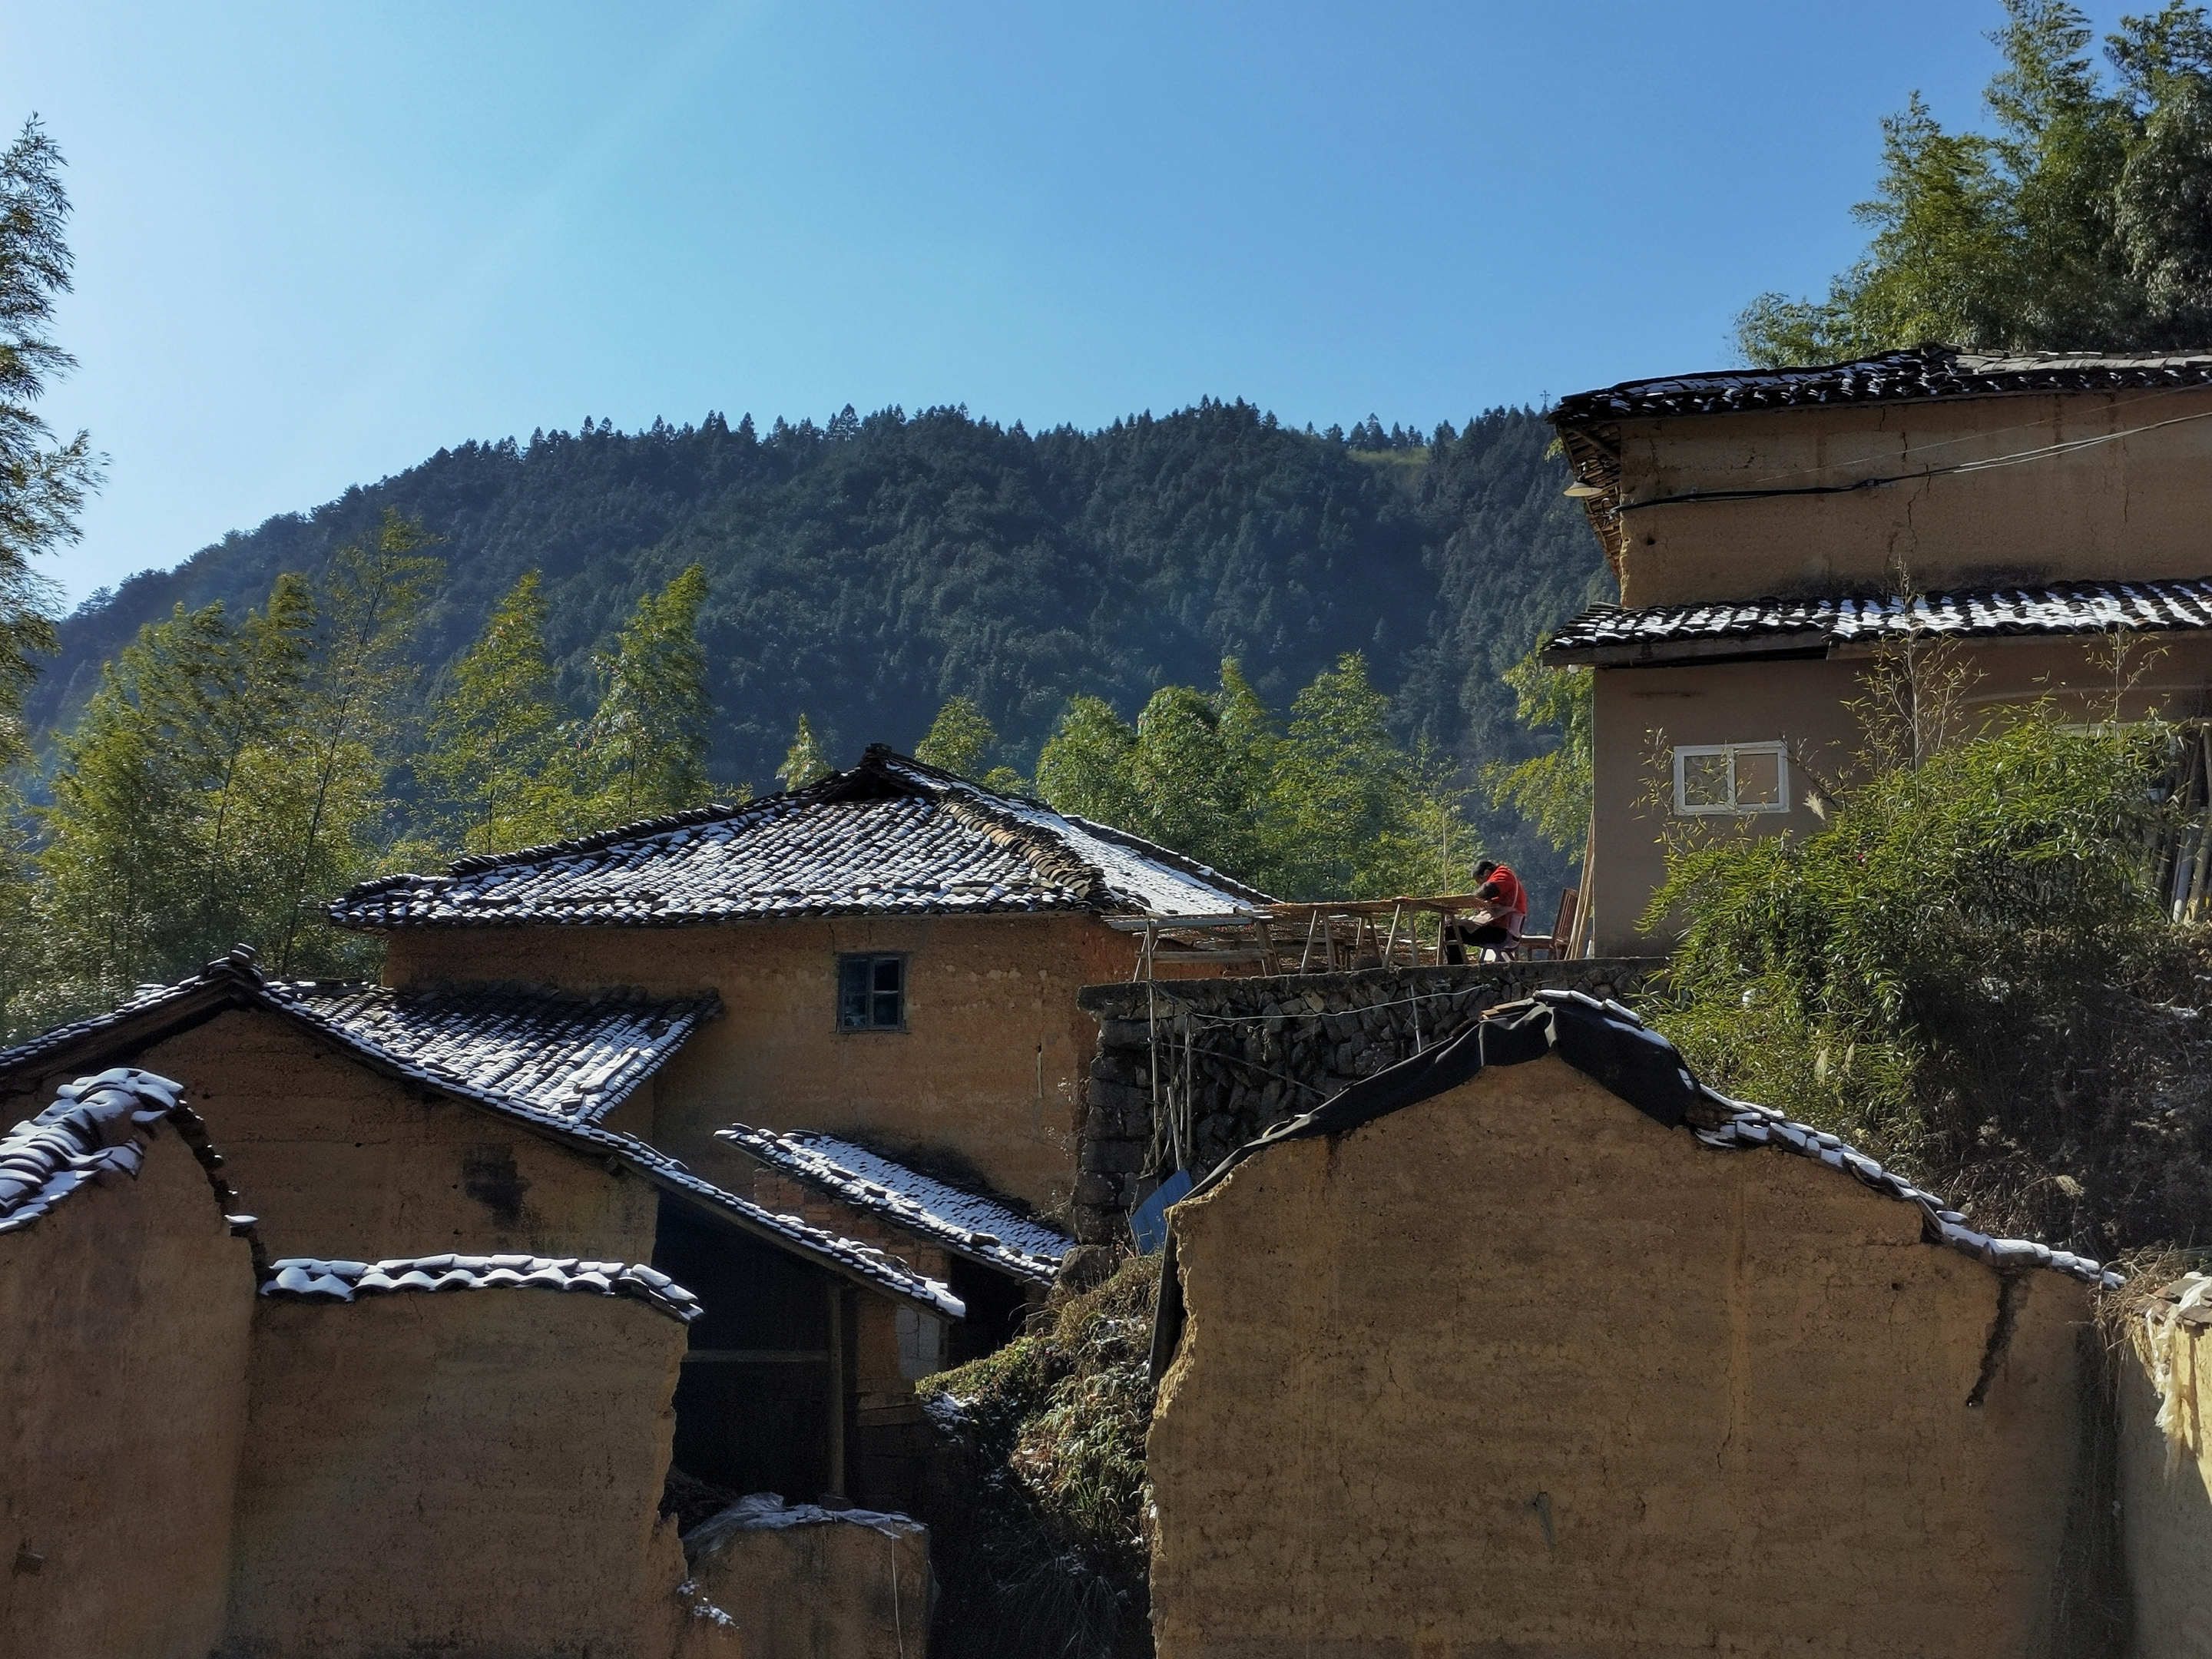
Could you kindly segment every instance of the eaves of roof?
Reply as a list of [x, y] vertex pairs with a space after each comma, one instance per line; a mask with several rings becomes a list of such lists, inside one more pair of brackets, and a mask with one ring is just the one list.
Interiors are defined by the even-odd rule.
[[2086, 582], [1905, 596], [1828, 596], [1795, 599], [1766, 599], [1630, 609], [1595, 605], [1564, 625], [1543, 647], [1543, 660], [1556, 665], [1638, 666], [1792, 655], [1822, 656], [1910, 641], [2079, 636], [2116, 631], [2186, 633], [2212, 630], [2212, 576], [2137, 581]]
[[781, 1133], [735, 1123], [715, 1134], [758, 1162], [862, 1212], [969, 1260], [1035, 1283], [1050, 1285], [1073, 1241], [993, 1200], [962, 1192], [886, 1158], [829, 1137], [803, 1132]]
[[130, 1055], [234, 1007], [264, 1008], [327, 1039], [368, 1070], [483, 1109], [578, 1155], [616, 1162], [662, 1191], [738, 1230], [811, 1261], [829, 1272], [941, 1318], [963, 1318], [965, 1306], [944, 1284], [915, 1273], [879, 1250], [766, 1210], [694, 1174], [679, 1161], [635, 1137], [606, 1129], [597, 1122], [526, 1108], [490, 1090], [471, 1085], [369, 1043], [344, 1024], [291, 998], [260, 975], [250, 951], [240, 950], [212, 964], [194, 978], [133, 1000], [111, 1012], [64, 1026], [0, 1054], [0, 1082], [52, 1074], [93, 1053]]

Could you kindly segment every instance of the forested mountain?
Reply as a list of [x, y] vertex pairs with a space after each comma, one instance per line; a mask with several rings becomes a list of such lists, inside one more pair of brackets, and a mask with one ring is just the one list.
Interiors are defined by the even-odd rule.
[[[694, 562], [709, 576], [700, 623], [720, 714], [709, 764], [718, 781], [768, 790], [802, 712], [842, 764], [872, 739], [910, 749], [948, 696], [973, 697], [1001, 734], [1001, 760], [1026, 774], [1068, 696], [1089, 691], [1130, 715], [1161, 683], [1213, 684], [1222, 656], [1237, 656], [1261, 698], [1277, 708], [1346, 650], [1364, 651], [1402, 730], [1468, 763], [1530, 752], [1499, 675], [1542, 630], [1602, 591], [1602, 562], [1533, 412], [1502, 409], [1425, 436], [1367, 422], [1343, 436], [1291, 429], [1249, 404], [1208, 401], [1162, 418], [1142, 415], [1098, 431], [1008, 429], [951, 408], [776, 424], [763, 437], [748, 418], [623, 434], [604, 425], [455, 448], [302, 515], [284, 515], [95, 597], [67, 620], [27, 711], [34, 732], [67, 724], [98, 683], [100, 663], [174, 605], [259, 605], [281, 571], [318, 572], [341, 544], [373, 539], [387, 507], [442, 538], [447, 574], [416, 641], [424, 702], [523, 571], [540, 570], [561, 690], [580, 708], [592, 697], [591, 656], [642, 595]], [[1508, 814], [1487, 824], [1495, 842], [1553, 877], [1563, 865]]]

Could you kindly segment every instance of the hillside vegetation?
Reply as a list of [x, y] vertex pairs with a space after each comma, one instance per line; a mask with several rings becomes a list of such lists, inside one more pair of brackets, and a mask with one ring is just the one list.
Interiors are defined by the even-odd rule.
[[[1161, 418], [1141, 416], [1092, 433], [1006, 428], [951, 408], [755, 428], [750, 418], [622, 434], [604, 424], [453, 449], [304, 514], [283, 516], [94, 597], [66, 621], [27, 710], [34, 733], [68, 726], [99, 685], [100, 667], [149, 622], [220, 599], [236, 617], [264, 603], [281, 572], [319, 574], [339, 547], [374, 540], [388, 510], [416, 520], [441, 542], [445, 574], [409, 643], [418, 714], [446, 687], [450, 669], [526, 570], [539, 571], [557, 694], [580, 713], [592, 705], [595, 657], [639, 603], [696, 562], [708, 579], [698, 623], [715, 706], [708, 768], [724, 791], [772, 789], [801, 714], [840, 764], [872, 739], [911, 749], [948, 696], [971, 697], [999, 733], [1000, 760], [1025, 775], [1070, 696], [1091, 694], [1131, 717], [1162, 684], [1212, 684], [1234, 655], [1260, 697], [1279, 708], [1348, 650], [1364, 651], [1399, 734], [1464, 766], [1532, 752], [1500, 677], [1539, 633], [1601, 592], [1601, 562], [1532, 412], [1504, 409], [1421, 435], [1368, 422], [1348, 434], [1291, 430], [1246, 403], [1207, 402]], [[1564, 862], [1507, 811], [1483, 828], [1548, 885]]]

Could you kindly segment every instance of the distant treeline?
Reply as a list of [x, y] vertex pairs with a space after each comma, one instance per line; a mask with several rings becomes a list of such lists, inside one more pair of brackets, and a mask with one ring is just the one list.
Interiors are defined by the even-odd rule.
[[[404, 648], [407, 716], [422, 721], [498, 604], [537, 570], [556, 700], [580, 718], [600, 697], [599, 658], [641, 600], [696, 563], [704, 577], [697, 617], [713, 712], [706, 765], [719, 793], [769, 788], [804, 712], [827, 755], [845, 764], [870, 740], [911, 749], [948, 698], [969, 697], [994, 728], [993, 761], [1026, 775], [1071, 696], [1097, 696], [1129, 720], [1163, 685], [1213, 686], [1224, 658], [1236, 658], [1256, 696], [1279, 710], [1350, 650], [1363, 653], [1395, 739], [1409, 750], [1423, 743], [1468, 781], [1480, 762], [1535, 753], [1500, 677], [1540, 632], [1603, 591], [1601, 561], [1535, 414], [1508, 409], [1423, 432], [1366, 419], [1345, 434], [1292, 429], [1245, 403], [1209, 401], [1165, 416], [1137, 416], [1095, 432], [1003, 428], [953, 408], [775, 423], [761, 433], [749, 418], [620, 434], [606, 424], [445, 451], [408, 471], [206, 549], [173, 570], [135, 576], [68, 618], [27, 711], [34, 736], [72, 725], [112, 658], [149, 623], [220, 599], [234, 618], [263, 605], [282, 572], [320, 581], [338, 547], [374, 543], [386, 508], [427, 527], [445, 568]], [[1510, 811], [1491, 813], [1477, 801], [1474, 817], [1492, 843], [1519, 853], [1547, 885], [1564, 866]]]

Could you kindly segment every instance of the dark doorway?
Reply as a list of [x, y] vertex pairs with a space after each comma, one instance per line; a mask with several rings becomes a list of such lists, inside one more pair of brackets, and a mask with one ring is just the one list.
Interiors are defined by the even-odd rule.
[[1023, 1333], [1030, 1305], [1024, 1285], [1010, 1276], [963, 1257], [952, 1257], [948, 1263], [949, 1288], [967, 1306], [966, 1318], [951, 1322], [947, 1334], [947, 1364], [958, 1365], [994, 1352]]
[[697, 1296], [705, 1311], [690, 1327], [688, 1350], [676, 1395], [675, 1465], [693, 1477], [742, 1492], [772, 1490], [795, 1502], [834, 1490], [833, 1411], [842, 1411], [842, 1389], [832, 1387], [832, 1365], [841, 1362], [844, 1344], [832, 1340], [831, 1313], [837, 1281], [674, 1198], [661, 1199], [653, 1264]]

